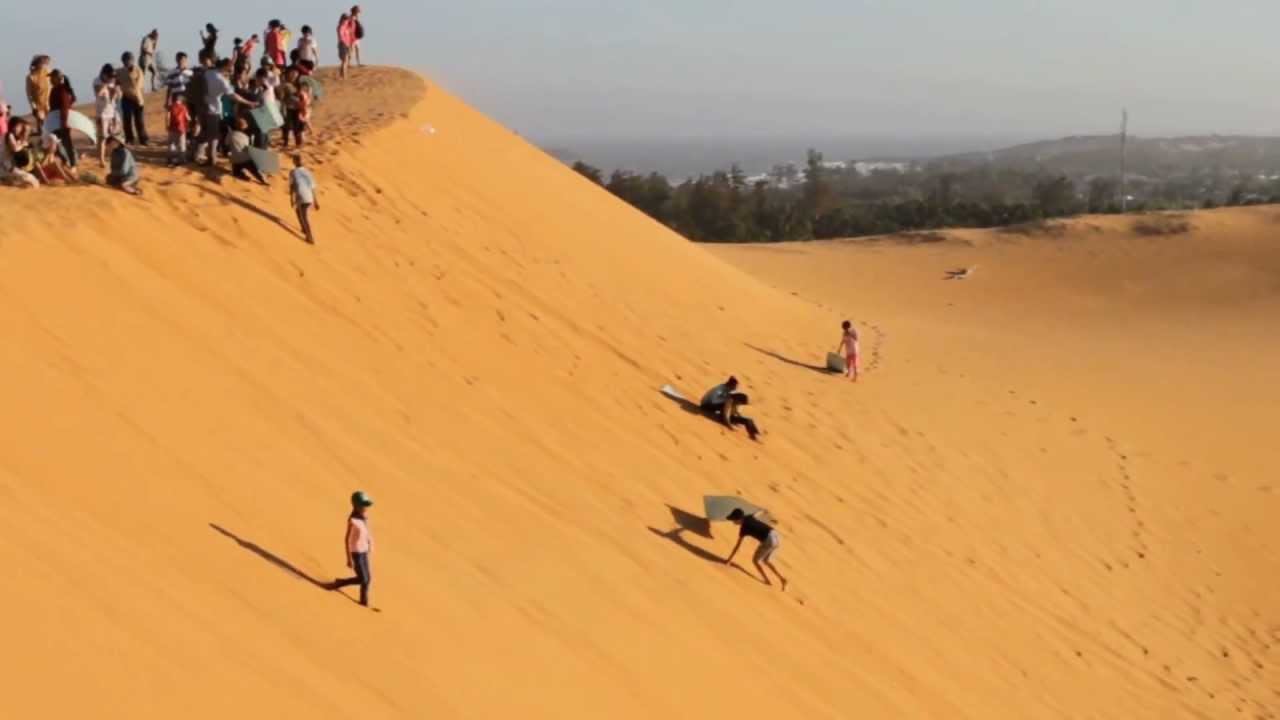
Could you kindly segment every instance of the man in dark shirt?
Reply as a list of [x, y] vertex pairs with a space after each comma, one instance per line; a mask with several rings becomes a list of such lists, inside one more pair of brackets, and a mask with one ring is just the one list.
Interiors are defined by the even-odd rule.
[[765, 565], [775, 573], [781, 582], [781, 589], [785, 592], [788, 582], [772, 563], [771, 558], [780, 545], [780, 536], [778, 531], [759, 518], [759, 511], [748, 514], [740, 508], [735, 508], [728, 516], [729, 520], [740, 526], [739, 537], [733, 550], [725, 561], [726, 565], [731, 564], [745, 537], [752, 537], [758, 541], [759, 545], [753, 557], [753, 562], [766, 584], [773, 585], [764, 569]]
[[736, 408], [748, 404], [749, 400], [747, 394], [736, 392], [739, 383], [736, 377], [731, 376], [725, 383], [715, 386], [704, 395], [700, 403], [701, 410], [713, 418], [721, 421], [732, 430], [736, 423], [744, 426], [752, 440], [756, 440], [758, 435], [758, 429], [753, 420], [738, 413]]

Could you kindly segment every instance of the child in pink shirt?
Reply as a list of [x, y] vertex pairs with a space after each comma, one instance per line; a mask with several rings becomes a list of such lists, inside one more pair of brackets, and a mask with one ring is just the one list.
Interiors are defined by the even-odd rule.
[[369, 559], [373, 546], [373, 540], [367, 518], [367, 510], [374, 502], [364, 491], [357, 491], [351, 495], [352, 512], [349, 516], [344, 544], [347, 557], [347, 567], [353, 569], [356, 573], [354, 577], [336, 580], [331, 586], [335, 589], [355, 585], [360, 586], [360, 604], [369, 607], [369, 589], [371, 578]]
[[858, 378], [860, 367], [860, 344], [858, 332], [853, 326], [851, 322], [846, 320], [842, 324], [842, 337], [838, 350], [846, 358], [846, 375], [856, 382]]

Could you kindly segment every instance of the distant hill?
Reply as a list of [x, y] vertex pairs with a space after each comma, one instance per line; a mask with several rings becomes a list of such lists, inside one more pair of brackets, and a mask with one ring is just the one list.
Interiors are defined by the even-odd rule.
[[[1221, 136], [1214, 135], [1170, 138], [1129, 138], [1128, 169], [1134, 176], [1167, 177], [1217, 169], [1224, 171], [1263, 174], [1280, 174], [1280, 137]], [[931, 162], [932, 166], [963, 168], [983, 164], [1022, 169], [1042, 169], [1078, 176], [1118, 172], [1120, 153], [1120, 135], [1097, 136], [1078, 136], [1019, 145], [992, 152], [970, 153], [940, 157]]]

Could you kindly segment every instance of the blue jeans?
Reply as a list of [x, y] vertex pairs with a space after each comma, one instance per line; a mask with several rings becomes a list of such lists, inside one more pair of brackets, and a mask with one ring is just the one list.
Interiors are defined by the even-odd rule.
[[344, 587], [354, 585], [360, 585], [360, 604], [368, 607], [368, 593], [371, 580], [371, 576], [368, 553], [353, 552], [350, 555], [356, 576], [338, 581], [335, 587]]

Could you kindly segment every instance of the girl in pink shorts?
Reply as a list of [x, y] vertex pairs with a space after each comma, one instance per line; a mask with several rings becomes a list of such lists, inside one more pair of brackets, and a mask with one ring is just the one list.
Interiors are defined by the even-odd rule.
[[846, 320], [842, 324], [843, 333], [838, 350], [846, 358], [846, 375], [856, 382], [858, 378], [860, 367], [860, 345], [858, 331], [853, 327], [851, 322]]

